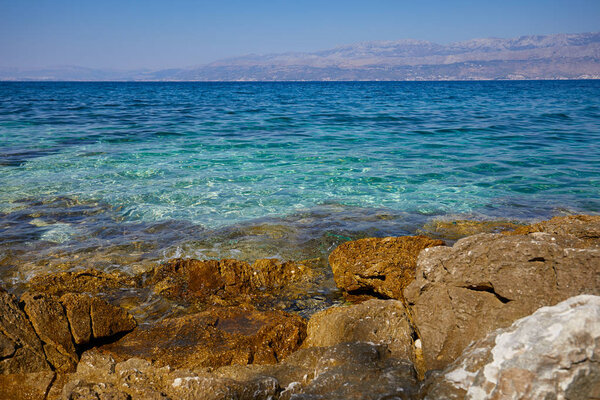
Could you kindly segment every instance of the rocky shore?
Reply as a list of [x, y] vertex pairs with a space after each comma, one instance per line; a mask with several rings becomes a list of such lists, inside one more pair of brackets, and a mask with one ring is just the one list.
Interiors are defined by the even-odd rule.
[[[14, 294], [0, 288], [0, 399], [507, 399], [600, 399], [600, 216], [556, 217], [534, 225], [520, 226], [505, 222], [458, 221], [426, 225], [419, 236], [369, 238], [345, 242], [330, 253], [329, 262], [335, 282], [346, 300], [343, 306], [327, 308], [304, 318], [297, 294], [317, 290], [321, 272], [309, 260], [295, 262], [263, 259], [250, 263], [233, 259], [215, 260], [174, 259], [135, 276], [89, 269], [35, 276], [27, 282], [27, 291]], [[149, 297], [156, 298], [156, 307], [166, 310], [159, 319], [131, 314], [132, 306]]]

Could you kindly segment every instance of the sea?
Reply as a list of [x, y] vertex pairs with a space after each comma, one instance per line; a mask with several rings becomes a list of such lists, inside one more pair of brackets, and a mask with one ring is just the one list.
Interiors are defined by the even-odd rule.
[[497, 220], [526, 223], [559, 215], [600, 213], [600, 81], [497, 81], [489, 82], [403, 82], [176, 83], [0, 82], [0, 282], [5, 286], [18, 286], [35, 274], [89, 268], [137, 273], [173, 257], [254, 259], [272, 257], [288, 260], [316, 260], [326, 269], [327, 254], [340, 243], [350, 239], [417, 234], [432, 220]]

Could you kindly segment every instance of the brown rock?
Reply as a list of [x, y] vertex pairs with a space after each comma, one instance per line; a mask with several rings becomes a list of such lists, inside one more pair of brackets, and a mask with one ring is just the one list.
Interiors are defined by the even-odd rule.
[[422, 340], [424, 355], [427, 368], [432, 369], [442, 368], [461, 354], [467, 345], [472, 341], [480, 339], [495, 329], [509, 326], [514, 320], [527, 315], [542, 306], [555, 304], [571, 296], [583, 293], [597, 294], [600, 290], [600, 249], [581, 249], [581, 242], [578, 238], [538, 233], [528, 235], [512, 236], [496, 234], [481, 234], [459, 240], [453, 247], [438, 247], [427, 249], [418, 257], [416, 280], [408, 286], [404, 293]]
[[198, 399], [213, 400], [231, 399], [248, 400], [264, 400], [276, 398], [278, 388], [275, 379], [263, 376], [243, 381], [238, 381], [220, 377], [204, 372], [195, 373], [187, 370], [173, 370], [168, 367], [158, 367], [146, 360], [135, 357], [118, 363], [109, 355], [95, 350], [91, 350], [84, 353], [76, 371], [61, 388], [60, 399], [81, 398], [102, 399], [106, 398], [117, 399], [167, 399], [192, 400]]
[[133, 330], [137, 325], [135, 319], [123, 309], [112, 305], [101, 299], [93, 297], [90, 302], [90, 315], [93, 337], [97, 339], [110, 337], [115, 335]]
[[0, 333], [3, 338], [2, 351], [4, 355], [0, 361], [0, 374], [7, 374], [45, 371], [50, 369], [43, 350], [41, 341], [36, 334], [34, 329], [24, 313], [20, 309], [16, 300], [12, 295], [0, 290]]
[[403, 299], [402, 291], [414, 278], [417, 257], [423, 249], [431, 247], [444, 245], [443, 241], [435, 240], [422, 236], [406, 236], [402, 237], [370, 238], [347, 242], [337, 247], [329, 256], [329, 260], [337, 286], [348, 294], [367, 294], [377, 297]]
[[427, 236], [437, 238], [449, 240], [457, 240], [464, 237], [482, 233], [498, 233], [513, 230], [523, 226], [514, 222], [502, 220], [483, 221], [471, 220], [459, 220], [433, 219], [425, 224], [418, 232]]
[[326, 347], [348, 342], [369, 342], [377, 344], [385, 344], [388, 348], [392, 357], [415, 361], [415, 347], [413, 339], [417, 336], [411, 325], [405, 308], [402, 302], [395, 300], [382, 300], [372, 299], [362, 303], [347, 307], [333, 307], [317, 313], [312, 316], [307, 325], [307, 337], [302, 347]]
[[0, 399], [21, 400], [33, 400], [44, 399], [54, 378], [54, 372], [48, 371], [44, 372], [0, 375]]
[[93, 269], [86, 270], [67, 272], [35, 276], [28, 283], [30, 291], [43, 293], [60, 296], [67, 293], [90, 293], [92, 294], [114, 290], [122, 289], [124, 287], [139, 287], [139, 282], [137, 277], [131, 277], [125, 274], [115, 271], [108, 273]]
[[537, 232], [541, 232], [565, 236], [573, 236], [582, 240], [584, 247], [595, 246], [600, 246], [600, 215], [576, 215], [572, 216], [561, 216], [555, 217], [550, 220], [526, 226], [519, 227], [513, 231], [505, 232], [505, 234], [512, 235], [522, 235]]
[[155, 291], [169, 298], [206, 301], [212, 296], [229, 297], [248, 295], [257, 295], [262, 296], [274, 291], [310, 278], [311, 270], [303, 265], [292, 262], [283, 262], [273, 259], [266, 259], [258, 260], [252, 265], [242, 261], [230, 259], [214, 260], [175, 259], [165, 264], [155, 268], [147, 284], [153, 286]]
[[141, 326], [115, 343], [100, 347], [121, 361], [134, 356], [152, 361], [161, 366], [166, 365], [177, 368], [217, 367], [230, 364], [275, 363], [294, 351], [299, 347], [306, 334], [306, 323], [302, 318], [279, 311], [260, 312], [251, 309], [231, 308], [213, 308], [208, 311], [177, 318], [166, 319], [151, 326]]
[[15, 353], [16, 349], [16, 345], [13, 341], [0, 331], [0, 359], [4, 359], [10, 357]]
[[91, 298], [86, 295], [71, 293], [63, 295], [59, 300], [64, 307], [69, 323], [74, 342], [78, 345], [90, 342], [92, 336], [92, 332], [90, 312], [91, 302]]
[[252, 381], [258, 377], [273, 377], [281, 389], [279, 400], [298, 399], [327, 399], [338, 400], [354, 399], [358, 400], [383, 399], [414, 399], [417, 391], [417, 380], [413, 366], [409, 361], [392, 358], [387, 346], [361, 342], [354, 343], [343, 343], [328, 347], [314, 347], [301, 349], [276, 365], [255, 365], [223, 367], [214, 372], [216, 376], [240, 382]]
[[37, 334], [44, 343], [44, 349], [48, 360], [56, 370], [67, 371], [74, 369], [78, 359], [72, 339], [68, 321], [62, 306], [56, 297], [42, 294], [25, 293], [20, 300], [24, 303], [24, 309]]

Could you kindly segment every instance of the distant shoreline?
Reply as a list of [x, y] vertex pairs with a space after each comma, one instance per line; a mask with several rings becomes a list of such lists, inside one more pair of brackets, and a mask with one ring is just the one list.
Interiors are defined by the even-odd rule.
[[180, 80], [84, 80], [7, 80], [0, 79], [0, 83], [246, 83], [250, 84], [255, 83], [463, 83], [486, 82], [561, 82], [565, 81], [572, 82], [600, 81], [600, 76], [596, 77], [588, 78], [530, 79], [472, 79], [456, 80], [452, 79], [446, 80], [255, 80]]

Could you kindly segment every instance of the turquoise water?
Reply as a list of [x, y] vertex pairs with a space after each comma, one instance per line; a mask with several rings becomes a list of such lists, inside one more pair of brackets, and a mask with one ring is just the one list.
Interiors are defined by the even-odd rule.
[[[420, 223], [434, 216], [454, 215], [481, 218], [538, 219], [565, 213], [600, 213], [600, 81], [557, 81], [547, 82], [354, 83], [0, 83], [0, 242], [5, 265], [16, 265], [15, 257], [35, 248], [66, 252], [94, 248], [125, 248], [133, 242], [142, 242], [140, 256], [160, 257], [185, 253], [197, 256], [235, 256], [239, 228], [251, 225], [285, 226], [296, 231], [303, 245], [321, 243], [325, 251], [332, 245], [321, 237], [344, 237], [410, 233]], [[263, 254], [288, 256], [281, 242]]]

